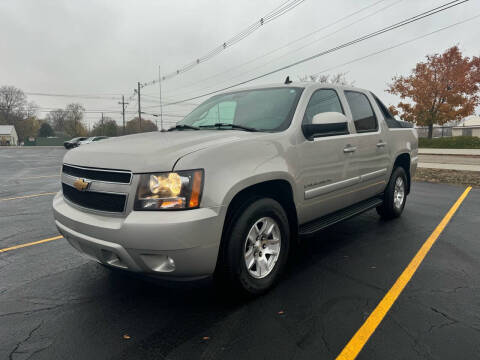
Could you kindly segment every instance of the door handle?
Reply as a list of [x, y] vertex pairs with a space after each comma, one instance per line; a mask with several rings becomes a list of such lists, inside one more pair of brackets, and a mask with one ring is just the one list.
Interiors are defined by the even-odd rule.
[[356, 151], [357, 147], [349, 145], [347, 145], [343, 150], [344, 153], [352, 153]]
[[380, 141], [376, 144], [377, 148], [385, 147], [387, 145], [386, 142]]

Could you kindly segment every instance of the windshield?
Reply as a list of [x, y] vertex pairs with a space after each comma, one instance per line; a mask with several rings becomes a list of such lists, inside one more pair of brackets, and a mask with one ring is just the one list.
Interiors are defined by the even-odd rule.
[[[280, 131], [285, 130], [289, 126], [303, 88], [284, 88], [272, 88], [249, 90], [242, 91], [214, 96], [201, 104], [193, 111], [183, 119], [177, 123], [177, 126], [182, 125], [193, 126], [202, 129], [224, 129], [231, 125], [241, 126], [251, 128], [260, 131]], [[222, 128], [217, 125], [222, 123]]]

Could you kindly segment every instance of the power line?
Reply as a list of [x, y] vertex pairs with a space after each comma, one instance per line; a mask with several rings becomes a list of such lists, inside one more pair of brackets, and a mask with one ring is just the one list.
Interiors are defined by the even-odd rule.
[[[220, 45], [214, 48], [204, 55], [181, 67], [176, 70], [161, 77], [162, 80], [167, 80], [177, 76], [188, 71], [202, 63], [210, 59], [249, 36], [250, 35], [264, 25], [289, 12], [306, 0], [288, 0], [278, 7], [259, 19], [259, 20], [224, 42]], [[158, 83], [159, 79], [155, 79], [148, 82], [143, 83], [144, 87]]]
[[307, 34], [297, 38], [279, 47], [255, 57], [252, 59], [240, 64], [231, 67], [225, 70], [207, 77], [203, 78], [199, 80], [174, 89], [174, 94], [177, 90], [193, 86], [197, 84], [203, 84], [204, 82], [217, 77], [226, 73], [231, 73], [231, 71], [249, 64], [257, 60], [262, 59], [294, 44], [309, 37], [335, 25], [370, 8], [371, 8], [382, 2], [387, 0], [379, 0], [374, 3], [353, 12], [336, 20], [313, 31]]
[[[327, 38], [358, 23], [379, 13], [397, 4], [404, 0], [398, 0], [373, 12], [350, 23], [338, 29], [323, 36], [305, 44], [299, 47], [293, 49], [262, 64], [253, 68], [248, 71], [238, 74], [229, 80], [233, 80], [241, 77], [249, 73], [254, 70], [261, 68], [292, 53], [295, 53], [319, 41]], [[224, 84], [229, 81], [223, 81]], [[291, 44], [295, 42], [295, 41], [288, 43]], [[355, 12], [358, 13], [359, 11]]]
[[[38, 108], [30, 109], [16, 109], [13, 111], [18, 112], [51, 112], [57, 110], [67, 111], [67, 110], [59, 108], [41, 107], [36, 107]], [[121, 111], [117, 110], [91, 110], [87, 109], [81, 112], [84, 113], [90, 113], [94, 114], [109, 113], [121, 114]], [[134, 111], [129, 111], [125, 113], [127, 113], [134, 114], [138, 112]], [[8, 110], [10, 109], [4, 108], [0, 108], [0, 112], [2, 110]]]
[[454, 0], [404, 20], [389, 26], [363, 36], [337, 46], [292, 63], [268, 72], [226, 87], [199, 95], [166, 104], [163, 106], [169, 106], [192, 100], [198, 99], [210, 95], [236, 87], [259, 79], [276, 73], [317, 58], [331, 53], [374, 37], [407, 25], [451, 8], [469, 1], [470, 0]]
[[[165, 116], [176, 117], [183, 118], [187, 115], [173, 114], [167, 113], [163, 113], [162, 115]], [[142, 114], [150, 115], [156, 117], [160, 117], [161, 115], [161, 114], [159, 114], [151, 113], [142, 111]]]
[[322, 73], [330, 71], [355, 62], [363, 60], [399, 47], [418, 40], [425, 38], [434, 34], [451, 28], [473, 20], [480, 17], [480, 14], [477, 15], [441, 28], [414, 38], [398, 43], [394, 45], [371, 53], [361, 57], [356, 58], [347, 62], [322, 70], [312, 75], [318, 75]]
[[56, 97], [78, 98], [87, 99], [100, 99], [104, 100], [117, 99], [114, 97], [108, 95], [116, 95], [114, 94], [101, 94], [103, 95], [97, 94], [99, 95], [93, 94], [70, 94], [52, 93], [30, 92], [25, 92], [26, 95], [35, 96]]

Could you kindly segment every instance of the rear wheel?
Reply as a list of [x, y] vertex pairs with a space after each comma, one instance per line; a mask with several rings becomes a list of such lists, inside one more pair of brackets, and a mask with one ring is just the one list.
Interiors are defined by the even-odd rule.
[[407, 178], [406, 173], [403, 167], [396, 167], [392, 173], [391, 177], [384, 194], [383, 204], [377, 207], [377, 212], [382, 218], [387, 219], [391, 219], [399, 217], [402, 213], [406, 202], [407, 192]]
[[248, 295], [258, 295], [264, 293], [276, 283], [285, 267], [288, 257], [290, 242], [290, 234], [287, 214], [281, 205], [275, 200], [268, 198], [263, 198], [256, 200], [252, 200], [250, 204], [234, 213], [229, 225], [226, 230], [219, 267], [217, 271], [218, 279], [222, 280], [223, 284], [232, 287], [236, 290]]

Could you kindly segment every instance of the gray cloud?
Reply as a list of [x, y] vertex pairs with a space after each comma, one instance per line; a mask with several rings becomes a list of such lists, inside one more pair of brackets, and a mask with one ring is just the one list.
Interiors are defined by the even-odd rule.
[[[148, 81], [157, 77], [157, 68], [159, 63], [166, 73], [206, 53], [280, 4], [280, 0], [249, 1], [217, 0], [154, 1], [138, 0], [67, 1], [63, 0], [3, 0], [0, 4], [0, 85], [12, 84], [28, 92], [40, 92], [86, 94], [124, 94], [129, 97], [137, 81]], [[207, 81], [198, 83], [202, 79], [266, 53], [369, 4], [373, 4], [375, 0], [364, 1], [344, 0], [329, 2], [308, 0], [291, 12], [268, 24], [238, 44], [211, 60], [176, 78], [164, 83], [164, 95], [171, 99], [178, 99], [220, 87], [270, 70], [362, 35], [444, 3], [445, 1], [387, 0], [364, 12], [270, 56]], [[457, 43], [467, 55], [480, 55], [477, 41], [480, 18], [471, 22], [368, 59], [339, 68], [332, 72], [348, 72], [347, 78], [355, 81], [357, 86], [371, 89], [388, 103], [397, 102], [396, 98], [384, 92], [387, 83], [394, 74], [405, 74], [428, 53], [440, 52]], [[255, 82], [269, 83], [282, 81], [287, 74], [294, 78], [301, 75], [314, 73], [464, 19], [480, 12], [480, 1], [472, 1], [409, 26]], [[274, 56], [280, 56], [316, 38], [320, 38], [386, 5], [393, 5], [376, 15], [313, 44], [276, 60]], [[28, 96], [41, 107], [62, 107], [75, 99]], [[116, 100], [79, 100], [88, 109], [121, 109]], [[158, 87], [152, 86], [142, 89], [146, 95], [143, 105], [150, 111], [156, 111], [155, 104]], [[192, 107], [177, 106], [168, 109], [169, 113], [183, 114]], [[90, 113], [86, 119], [94, 121], [100, 116]], [[120, 120], [120, 114], [112, 114], [116, 120]], [[190, 88], [184, 86], [198, 82]], [[136, 109], [133, 103], [129, 110]]]

